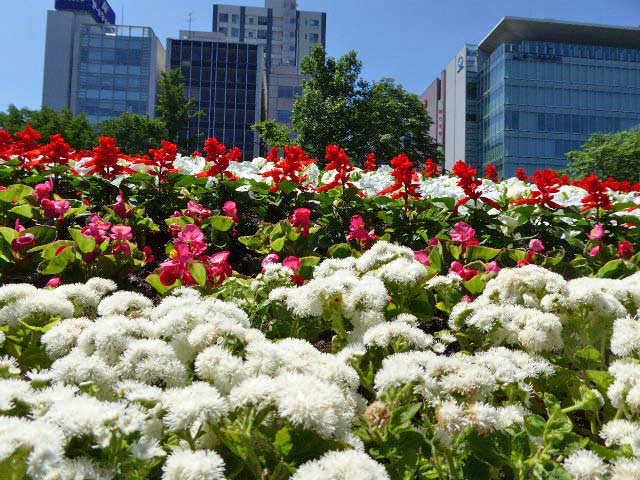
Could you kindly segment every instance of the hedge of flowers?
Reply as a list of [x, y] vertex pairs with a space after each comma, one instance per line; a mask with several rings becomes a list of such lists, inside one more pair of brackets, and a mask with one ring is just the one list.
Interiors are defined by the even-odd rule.
[[127, 156], [106, 136], [93, 151], [75, 152], [59, 135], [42, 144], [39, 133], [29, 128], [15, 136], [0, 132], [0, 478], [17, 479], [363, 479], [640, 479], [640, 235], [640, 184], [595, 177], [573, 180], [548, 169], [519, 175], [502, 181], [491, 167], [482, 175], [461, 161], [446, 175], [429, 159], [422, 171], [404, 154], [381, 166], [373, 153], [359, 169], [339, 146], [328, 146], [325, 159], [312, 159], [298, 146], [272, 150], [267, 157], [242, 162], [240, 152], [209, 138], [203, 151], [183, 157], [169, 141], [145, 156]]

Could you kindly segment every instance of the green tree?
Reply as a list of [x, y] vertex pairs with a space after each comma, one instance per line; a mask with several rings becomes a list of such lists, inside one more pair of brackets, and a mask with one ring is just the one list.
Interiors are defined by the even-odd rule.
[[168, 139], [179, 144], [180, 142], [179, 134], [186, 129], [190, 121], [195, 118], [204, 114], [202, 111], [196, 111], [196, 100], [192, 98], [188, 100], [185, 95], [185, 87], [184, 78], [181, 70], [177, 68], [171, 70], [167, 73], [163, 72], [158, 88], [158, 97], [156, 109], [158, 118], [164, 121], [167, 131]]
[[581, 150], [572, 151], [567, 154], [569, 161], [568, 165], [570, 173], [576, 177], [583, 177], [595, 173], [604, 178], [612, 177], [621, 180], [640, 181], [640, 130], [629, 130], [613, 134], [594, 134], [585, 144]]
[[274, 120], [267, 120], [253, 125], [252, 129], [258, 132], [265, 148], [276, 147], [282, 148], [281, 147], [292, 144], [292, 133], [289, 127]]
[[299, 136], [297, 142], [317, 158], [323, 158], [326, 146], [330, 144], [337, 144], [345, 148], [355, 163], [361, 164], [369, 152], [375, 152], [381, 160], [388, 160], [405, 151], [415, 162], [421, 162], [428, 157], [437, 158], [436, 145], [428, 134], [431, 121], [418, 96], [410, 93], [390, 79], [384, 79], [378, 82], [368, 82], [361, 79], [362, 64], [353, 50], [338, 59], [328, 57], [323, 45], [316, 45], [310, 55], [304, 58], [301, 64], [301, 71], [310, 77], [303, 84], [304, 95], [297, 99], [293, 109], [292, 122], [295, 131]]
[[148, 154], [150, 148], [158, 148], [162, 140], [168, 138], [166, 124], [161, 120], [155, 119], [151, 119], [147, 116], [143, 116], [129, 113], [124, 113], [118, 118], [102, 122], [98, 127], [100, 135], [114, 137], [121, 148], [128, 154]]
[[44, 107], [40, 110], [31, 110], [26, 108], [18, 109], [15, 105], [10, 105], [6, 113], [0, 112], [0, 127], [14, 134], [25, 129], [29, 124], [43, 135], [42, 142], [48, 142], [51, 135], [60, 134], [64, 137], [68, 144], [79, 150], [89, 149], [96, 145], [98, 140], [96, 130], [89, 122], [85, 114], [74, 116], [68, 108], [58, 112], [48, 107]]

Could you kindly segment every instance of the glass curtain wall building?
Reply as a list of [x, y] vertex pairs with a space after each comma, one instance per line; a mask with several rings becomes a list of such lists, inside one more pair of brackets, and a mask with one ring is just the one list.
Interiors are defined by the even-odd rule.
[[85, 113], [92, 123], [115, 118], [126, 112], [154, 117], [158, 81], [165, 66], [165, 51], [152, 29], [145, 27], [124, 26], [114, 25], [115, 15], [106, 1], [82, 1], [56, 0], [56, 10], [48, 11], [43, 92], [43, 105], [57, 110], [68, 108], [75, 114]]
[[[581, 147], [592, 134], [618, 132], [640, 124], [640, 29], [508, 17], [503, 19], [477, 47], [467, 46], [447, 68], [445, 158], [448, 169], [458, 160], [464, 160], [479, 168], [494, 163], [503, 176], [512, 176], [519, 166], [531, 171], [542, 168], [563, 169], [567, 163], [566, 153]], [[473, 72], [468, 53], [477, 51], [477, 73]]]
[[203, 111], [204, 115], [194, 118], [183, 135], [187, 143], [186, 147], [191, 149], [200, 148], [206, 138], [215, 137], [229, 147], [239, 147], [243, 152], [244, 159], [251, 159], [259, 155], [259, 135], [251, 129], [251, 125], [261, 121], [263, 108], [264, 68], [264, 55], [262, 46], [200, 39], [167, 39], [168, 63], [171, 68], [180, 68], [185, 78], [186, 92], [187, 97], [195, 99], [197, 110]]

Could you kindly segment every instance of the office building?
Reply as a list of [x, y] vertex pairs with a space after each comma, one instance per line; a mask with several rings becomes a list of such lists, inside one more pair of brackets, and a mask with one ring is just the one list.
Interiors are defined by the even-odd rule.
[[594, 132], [611, 133], [631, 128], [640, 123], [640, 28], [587, 24], [561, 21], [506, 17], [477, 45], [465, 45], [448, 65], [444, 77], [444, 136], [445, 166], [449, 170], [457, 160], [464, 160], [479, 168], [493, 163], [504, 176], [512, 176], [519, 166], [530, 171], [542, 168], [565, 169], [567, 152], [581, 147]]
[[244, 159], [251, 159], [259, 155], [259, 135], [251, 129], [252, 125], [262, 120], [266, 95], [265, 87], [264, 50], [263, 45], [251, 44], [231, 43], [220, 40], [220, 36], [210, 32], [186, 32], [182, 31], [179, 39], [167, 39], [168, 68], [181, 68], [184, 77], [187, 97], [197, 100], [196, 108], [205, 113], [191, 121], [186, 131], [182, 133], [187, 147], [196, 149], [201, 146], [206, 138], [215, 137], [229, 147], [239, 147], [243, 152]]
[[266, 114], [267, 118], [290, 124], [290, 117], [295, 95], [299, 93], [304, 76], [300, 74], [300, 65], [302, 58], [310, 53], [314, 45], [320, 43], [324, 45], [326, 41], [326, 13], [297, 10], [297, 0], [265, 0], [265, 7], [248, 7], [218, 4], [214, 4], [212, 30], [227, 42], [260, 45], [264, 48], [265, 59], [264, 63], [268, 84], [268, 106]]
[[47, 24], [43, 94], [43, 105], [57, 110], [68, 108], [75, 114], [86, 113], [92, 124], [115, 118], [126, 112], [154, 117], [158, 82], [161, 74], [165, 69], [165, 50], [151, 28], [115, 25], [115, 14], [106, 0], [56, 0], [55, 11], [48, 11]]
[[436, 78], [421, 96], [422, 102], [432, 121], [429, 132], [430, 136], [434, 139], [439, 148], [443, 148], [445, 131], [444, 111], [446, 106], [445, 101], [444, 89], [446, 88], [446, 69], [441, 72], [441, 78]]

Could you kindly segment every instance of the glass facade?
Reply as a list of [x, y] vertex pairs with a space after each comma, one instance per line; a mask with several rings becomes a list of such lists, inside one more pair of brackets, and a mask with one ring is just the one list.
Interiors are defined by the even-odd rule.
[[541, 168], [566, 168], [566, 153], [583, 145], [594, 132], [608, 133], [628, 129], [640, 124], [640, 50], [599, 46], [537, 41], [523, 41], [519, 43], [503, 43], [489, 55], [480, 54], [480, 91], [482, 118], [482, 140], [481, 155], [484, 164], [494, 163], [505, 176], [513, 175], [519, 166], [530, 171]]
[[82, 25], [79, 35], [79, 56], [75, 113], [86, 113], [90, 122], [95, 123], [115, 118], [126, 112], [144, 115], [151, 115], [156, 98], [150, 98], [153, 62], [153, 42], [155, 38], [150, 28], [138, 27], [93, 25]]
[[168, 39], [169, 68], [181, 68], [185, 79], [187, 96], [196, 100], [198, 110], [202, 110], [205, 114], [192, 120], [184, 136], [190, 149], [201, 148], [206, 138], [215, 137], [230, 148], [235, 146], [243, 151], [244, 159], [252, 159], [258, 150], [255, 133], [250, 127], [261, 120], [260, 107], [261, 84], [258, 63], [262, 48], [256, 45], [205, 41]]

